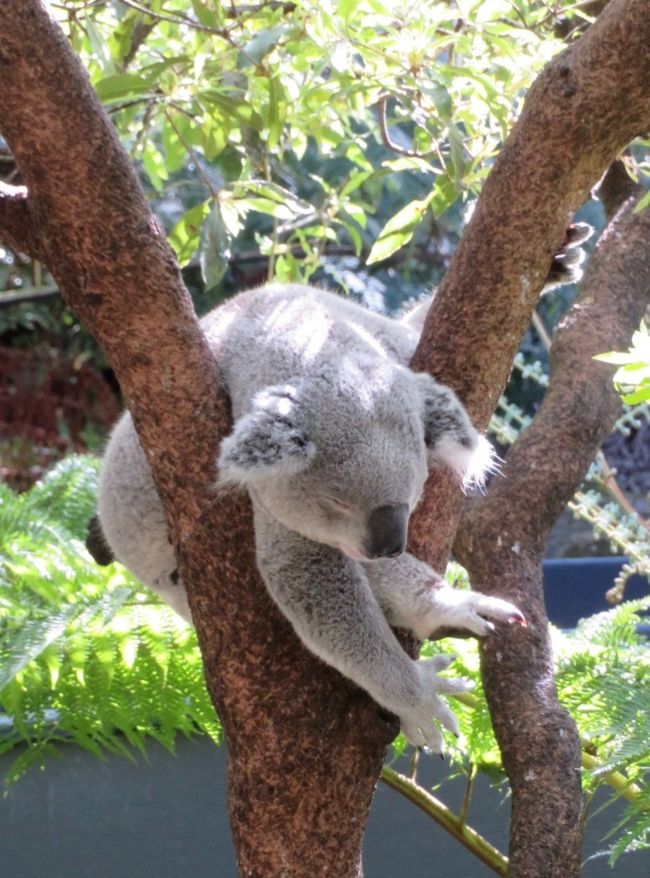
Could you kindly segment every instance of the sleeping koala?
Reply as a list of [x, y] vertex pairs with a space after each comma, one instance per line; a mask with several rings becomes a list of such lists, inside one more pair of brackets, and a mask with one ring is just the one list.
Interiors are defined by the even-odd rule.
[[[466, 682], [438, 677], [450, 657], [414, 662], [401, 647], [390, 626], [409, 628], [421, 639], [442, 626], [465, 629], [481, 637], [493, 630], [492, 620], [525, 623], [518, 609], [504, 600], [448, 587], [434, 570], [405, 552], [409, 517], [418, 502], [430, 466], [449, 466], [464, 482], [480, 482], [493, 461], [490, 446], [475, 430], [455, 394], [426, 374], [415, 374], [408, 367], [419, 333], [407, 324], [381, 317], [335, 295], [307, 286], [275, 284], [240, 294], [201, 321], [232, 402], [235, 428], [222, 442], [217, 459], [220, 485], [246, 488], [253, 504], [258, 566], [268, 590], [307, 648], [366, 690], [381, 706], [398, 715], [409, 742], [439, 751], [443, 740], [434, 720], [457, 733], [456, 718], [438, 696], [465, 690]], [[108, 564], [113, 555], [188, 620], [192, 621], [169, 539], [163, 510], [128, 412], [116, 426], [103, 458], [97, 516], [92, 522], [88, 545], [97, 560]]]

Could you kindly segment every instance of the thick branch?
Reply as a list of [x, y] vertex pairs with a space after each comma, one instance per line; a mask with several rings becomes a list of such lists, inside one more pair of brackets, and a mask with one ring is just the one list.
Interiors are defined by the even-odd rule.
[[517, 542], [523, 551], [540, 554], [553, 524], [579, 485], [596, 452], [609, 433], [620, 408], [620, 400], [612, 384], [612, 367], [592, 359], [598, 353], [627, 347], [633, 330], [639, 325], [650, 295], [650, 210], [633, 213], [634, 197], [625, 202], [601, 236], [584, 279], [581, 294], [555, 332], [551, 352], [551, 382], [543, 404], [532, 424], [517, 440], [508, 454], [503, 477], [494, 481], [487, 496], [477, 503], [464, 519], [474, 531], [479, 521], [485, 522], [499, 510], [498, 523], [500, 533], [506, 541]]
[[556, 331], [552, 348], [552, 378], [542, 408], [509, 452], [502, 477], [494, 481], [486, 497], [476, 502], [462, 520], [455, 550], [467, 568], [475, 588], [496, 591], [522, 607], [529, 621], [529, 632], [504, 632], [499, 641], [486, 641], [482, 648], [482, 667], [490, 709], [513, 794], [509, 877], [556, 878], [579, 875], [581, 793], [579, 780], [580, 748], [576, 728], [557, 700], [543, 598], [541, 558], [550, 529], [579, 484], [602, 441], [608, 434], [621, 404], [611, 382], [611, 368], [592, 359], [595, 354], [626, 345], [650, 298], [650, 211], [633, 214], [634, 197], [619, 210], [601, 238], [588, 270], [580, 296]]
[[216, 502], [212, 487], [218, 443], [230, 426], [227, 402], [220, 390], [216, 366], [199, 328], [177, 266], [157, 221], [151, 216], [133, 170], [67, 41], [37, 0], [5, 4], [0, 39], [0, 126], [28, 187], [33, 213], [38, 216], [45, 252], [43, 260], [50, 268], [64, 296], [102, 345], [127, 398], [172, 527], [182, 578], [189, 596], [202, 649], [207, 682], [225, 727], [229, 753], [230, 806], [242, 874], [308, 876], [318, 875], [355, 876], [360, 875], [361, 837], [386, 744], [395, 732], [394, 724], [378, 719], [379, 711], [369, 698], [302, 648], [289, 624], [280, 616], [259, 579], [255, 563], [249, 503], [239, 498]]
[[[650, 128], [650, 52], [650, 18], [645, 0], [611, 0], [595, 24], [578, 40], [545, 68], [531, 89], [523, 111], [486, 182], [470, 222], [431, 307], [413, 365], [417, 370], [427, 370], [459, 392], [476, 423], [485, 427], [508, 378], [512, 360], [526, 328], [558, 243], [562, 240], [567, 221], [616, 156], [634, 136]], [[437, 566], [444, 566], [459, 516], [460, 499], [450, 480], [438, 478], [421, 505], [412, 528], [412, 543], [417, 553]]]

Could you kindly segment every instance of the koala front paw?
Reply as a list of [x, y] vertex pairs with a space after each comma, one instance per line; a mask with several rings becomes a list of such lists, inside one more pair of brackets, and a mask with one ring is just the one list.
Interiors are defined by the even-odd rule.
[[466, 691], [472, 686], [471, 682], [463, 679], [446, 679], [438, 676], [438, 672], [446, 668], [454, 659], [454, 655], [441, 655], [430, 659], [417, 662], [416, 667], [419, 676], [421, 696], [414, 708], [400, 712], [401, 729], [410, 744], [416, 747], [425, 747], [435, 752], [443, 752], [443, 737], [435, 721], [457, 736], [459, 731], [456, 717], [439, 696], [441, 694], [455, 694]]
[[438, 612], [436, 618], [436, 627], [448, 627], [465, 629], [479, 636], [484, 636], [493, 631], [495, 626], [491, 620], [512, 624], [516, 623], [526, 628], [526, 621], [524, 616], [517, 607], [505, 600], [475, 592], [463, 591], [458, 591], [454, 589], [443, 589], [436, 596], [436, 601], [438, 605]]

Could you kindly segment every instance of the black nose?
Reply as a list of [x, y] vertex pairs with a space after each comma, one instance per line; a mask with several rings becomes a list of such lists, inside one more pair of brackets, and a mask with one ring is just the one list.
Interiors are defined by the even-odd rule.
[[367, 550], [369, 558], [395, 557], [404, 552], [406, 545], [409, 508], [407, 504], [391, 504], [374, 509], [368, 519], [368, 529]]

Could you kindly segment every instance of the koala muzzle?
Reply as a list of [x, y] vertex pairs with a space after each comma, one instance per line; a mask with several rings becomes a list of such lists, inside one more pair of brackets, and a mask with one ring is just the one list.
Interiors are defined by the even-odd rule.
[[403, 553], [406, 547], [409, 508], [407, 504], [393, 504], [376, 508], [371, 513], [368, 520], [368, 537], [366, 542], [367, 554], [370, 559], [374, 559], [386, 557], [395, 557]]

